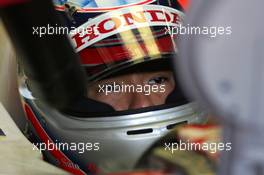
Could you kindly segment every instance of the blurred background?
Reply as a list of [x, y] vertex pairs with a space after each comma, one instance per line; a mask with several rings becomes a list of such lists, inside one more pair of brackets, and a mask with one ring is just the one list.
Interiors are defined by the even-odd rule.
[[1, 20], [0, 18], [0, 72], [0, 101], [9, 113], [21, 130], [22, 129], [23, 129], [25, 124], [24, 119], [24, 117], [20, 117], [25, 114], [23, 114], [23, 110], [20, 103], [20, 98], [18, 92], [17, 84], [16, 67], [16, 56], [14, 51]]

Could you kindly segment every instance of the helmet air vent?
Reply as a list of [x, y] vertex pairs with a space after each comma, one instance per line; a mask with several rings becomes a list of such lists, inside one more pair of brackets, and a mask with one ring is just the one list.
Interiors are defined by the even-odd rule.
[[153, 129], [151, 128], [146, 129], [134, 130], [127, 131], [127, 135], [136, 135], [143, 134], [152, 133], [153, 131]]
[[177, 126], [184, 125], [182, 124], [187, 124], [188, 122], [187, 121], [183, 121], [183, 122], [176, 123], [168, 125], [166, 128], [169, 130], [170, 130], [176, 127]]

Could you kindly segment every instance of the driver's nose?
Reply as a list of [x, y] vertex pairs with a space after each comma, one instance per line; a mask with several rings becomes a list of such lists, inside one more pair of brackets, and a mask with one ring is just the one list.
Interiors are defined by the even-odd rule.
[[130, 109], [138, 109], [147, 107], [154, 106], [154, 104], [150, 96], [151, 95], [146, 95], [143, 93], [142, 93], [135, 92], [130, 95], [130, 99], [128, 107]]

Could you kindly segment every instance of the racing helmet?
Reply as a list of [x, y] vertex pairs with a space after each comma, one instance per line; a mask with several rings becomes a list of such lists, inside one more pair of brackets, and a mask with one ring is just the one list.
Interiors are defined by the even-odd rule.
[[[177, 125], [185, 123], [199, 123], [204, 121], [203, 113], [192, 103], [187, 100], [181, 90], [174, 72], [171, 62], [177, 58], [177, 46], [174, 40], [176, 36], [167, 31], [181, 24], [184, 15], [181, 1], [171, 0], [114, 0], [110, 1], [96, 0], [54, 0], [55, 8], [60, 16], [65, 19], [66, 29], [63, 25], [63, 31], [69, 31], [69, 38], [79, 57], [87, 76], [87, 95], [83, 97], [63, 111], [59, 111], [45, 104], [30, 91], [30, 81], [23, 73], [23, 68], [19, 68], [19, 89], [28, 122], [28, 129], [27, 133], [30, 140], [43, 151], [44, 157], [49, 162], [74, 174], [82, 174], [123, 171], [134, 169], [137, 162], [149, 147]], [[100, 89], [94, 88], [112, 79], [119, 81], [118, 91], [124, 90], [125, 83], [131, 74], [144, 75], [155, 72], [165, 72], [172, 73], [173, 81], [171, 88], [166, 97], [158, 96], [165, 99], [160, 103], [153, 102], [149, 105], [130, 108], [116, 109], [112, 104], [130, 103], [128, 99], [122, 102], [117, 99], [111, 99], [107, 103], [101, 98], [102, 94], [96, 95], [100, 90], [104, 93], [110, 91], [114, 98], [117, 93], [113, 83]], [[159, 76], [146, 81], [147, 88], [152, 87], [153, 82], [163, 84]], [[122, 93], [127, 94], [135, 94], [136, 88]], [[145, 88], [138, 88], [142, 91], [137, 93], [144, 93]], [[144, 94], [147, 98], [150, 94]]]

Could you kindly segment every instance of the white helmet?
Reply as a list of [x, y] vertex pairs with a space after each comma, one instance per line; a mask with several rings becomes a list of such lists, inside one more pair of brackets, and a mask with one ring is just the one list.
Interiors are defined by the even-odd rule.
[[[45, 104], [30, 92], [30, 80], [20, 71], [20, 92], [29, 124], [29, 138], [42, 149], [46, 160], [74, 174], [90, 174], [95, 165], [102, 172], [110, 172], [134, 169], [137, 162], [148, 148], [157, 140], [166, 134], [176, 125], [184, 123], [194, 123], [203, 121], [202, 113], [191, 103], [185, 98], [178, 84], [176, 76], [174, 76], [174, 88], [166, 97], [162, 104], [146, 106], [142, 108], [117, 110], [108, 103], [88, 96], [81, 99], [62, 113]], [[177, 51], [173, 36], [167, 33], [168, 28], [178, 26], [182, 21], [183, 16], [181, 4], [177, 1], [151, 0], [115, 0], [111, 1], [93, 0], [55, 0], [55, 6], [59, 14], [65, 17], [70, 30], [70, 38], [80, 58], [82, 64], [87, 74], [87, 89], [95, 85], [100, 81], [136, 72], [173, 71], [171, 61], [177, 57]], [[123, 90], [124, 86], [117, 87]]]

